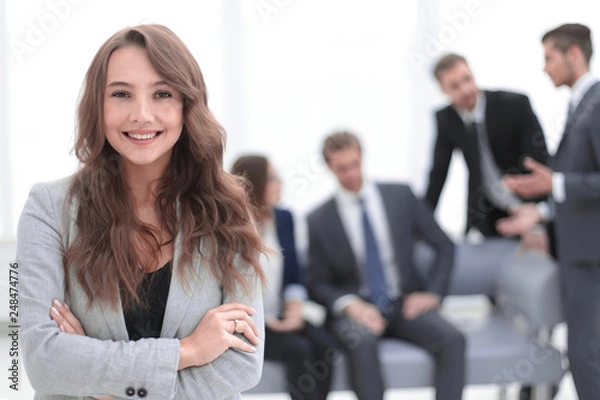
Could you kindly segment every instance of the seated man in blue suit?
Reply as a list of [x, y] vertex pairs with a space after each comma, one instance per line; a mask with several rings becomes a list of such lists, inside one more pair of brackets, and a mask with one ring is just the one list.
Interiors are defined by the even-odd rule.
[[[328, 137], [323, 144], [323, 155], [328, 166], [340, 184], [339, 191], [329, 200], [308, 215], [309, 253], [308, 290], [311, 298], [326, 307], [328, 314], [327, 323], [338, 339], [349, 361], [351, 385], [360, 400], [382, 400], [385, 387], [380, 369], [377, 347], [380, 337], [394, 337], [416, 344], [432, 354], [436, 363], [435, 383], [438, 400], [456, 400], [461, 398], [464, 382], [465, 337], [438, 313], [440, 302], [446, 293], [454, 256], [454, 245], [437, 224], [429, 207], [417, 199], [407, 185], [377, 183], [363, 179], [361, 143], [356, 136], [347, 132], [337, 132]], [[416, 235], [434, 247], [436, 255], [431, 272], [426, 280], [422, 279], [413, 266], [413, 246]]]

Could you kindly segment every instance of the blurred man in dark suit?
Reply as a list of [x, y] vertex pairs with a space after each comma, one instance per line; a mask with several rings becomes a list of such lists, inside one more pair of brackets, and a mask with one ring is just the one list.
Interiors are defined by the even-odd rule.
[[[460, 400], [463, 388], [465, 340], [463, 335], [439, 314], [438, 307], [447, 290], [454, 259], [454, 245], [435, 221], [431, 209], [416, 197], [407, 185], [378, 183], [364, 179], [362, 171], [362, 154], [360, 142], [356, 136], [347, 132], [338, 132], [328, 137], [323, 144], [323, 155], [328, 166], [339, 182], [340, 188], [334, 196], [309, 214], [308, 218], [309, 250], [308, 290], [312, 299], [325, 306], [328, 312], [327, 323], [339, 340], [348, 358], [350, 369], [350, 381], [359, 400], [382, 400], [385, 387], [379, 363], [377, 347], [381, 335], [405, 340], [425, 349], [434, 357], [436, 364], [435, 386], [438, 400]], [[431, 272], [426, 279], [420, 276], [413, 262], [414, 239], [417, 235], [432, 247], [436, 254]]]
[[561, 268], [564, 310], [568, 329], [568, 353], [573, 380], [580, 400], [598, 399], [600, 392], [600, 82], [590, 74], [589, 65], [592, 54], [591, 34], [588, 27], [578, 24], [564, 24], [546, 33], [542, 39], [545, 56], [545, 70], [557, 88], [564, 85], [571, 89], [567, 120], [560, 144], [548, 167], [528, 158], [525, 166], [531, 171], [531, 175], [507, 176], [504, 180], [509, 188], [523, 197], [536, 197], [549, 194], [549, 203], [545, 205], [525, 204], [517, 208], [511, 217], [498, 221], [498, 230], [505, 235], [520, 234], [542, 220], [551, 220], [556, 239], [556, 254]]
[[489, 91], [479, 89], [465, 58], [457, 54], [449, 54], [442, 57], [437, 63], [434, 69], [434, 75], [438, 82], [443, 93], [449, 97], [451, 104], [436, 112], [437, 131], [428, 186], [425, 197], [428, 204], [435, 210], [445, 182], [450, 162], [454, 150], [461, 150], [469, 172], [466, 233], [477, 232], [486, 237], [498, 236], [495, 224], [498, 219], [506, 217], [509, 209], [521, 203], [521, 199], [503, 185], [501, 179], [504, 174], [526, 172], [521, 163], [525, 156], [529, 156], [540, 162], [545, 163], [547, 158], [547, 147], [541, 127], [527, 97], [521, 94], [504, 91]]

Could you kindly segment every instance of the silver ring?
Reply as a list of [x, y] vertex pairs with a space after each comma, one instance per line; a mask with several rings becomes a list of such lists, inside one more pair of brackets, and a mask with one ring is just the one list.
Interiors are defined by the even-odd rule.
[[234, 334], [237, 331], [238, 323], [240, 320], [238, 319], [234, 319]]

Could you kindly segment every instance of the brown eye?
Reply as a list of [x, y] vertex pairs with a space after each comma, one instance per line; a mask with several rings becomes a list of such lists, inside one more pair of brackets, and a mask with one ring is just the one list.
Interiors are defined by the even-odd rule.
[[169, 98], [173, 97], [171, 93], [167, 91], [158, 91], [155, 96], [158, 98]]
[[128, 96], [128, 94], [126, 92], [122, 91], [116, 91], [111, 94], [111, 97], [122, 98], [124, 98]]

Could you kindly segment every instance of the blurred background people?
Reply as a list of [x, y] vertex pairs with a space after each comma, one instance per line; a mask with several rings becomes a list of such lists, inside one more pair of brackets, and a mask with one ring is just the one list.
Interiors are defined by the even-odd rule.
[[[286, 368], [288, 389], [293, 400], [325, 400], [329, 391], [332, 374], [330, 360], [337, 344], [323, 329], [313, 326], [303, 318], [303, 301], [307, 299], [307, 292], [303, 282], [304, 272], [298, 261], [292, 213], [288, 210], [276, 207], [281, 198], [281, 181], [274, 167], [265, 156], [258, 155], [245, 155], [235, 160], [231, 172], [246, 179], [248, 193], [255, 212], [256, 223], [264, 243], [273, 250], [274, 254], [263, 256], [261, 262], [269, 285], [264, 292], [264, 305], [266, 330], [265, 345], [265, 359], [284, 362]], [[301, 377], [307, 373], [314, 374], [316, 386], [309, 390], [301, 383]]]
[[[327, 323], [343, 347], [348, 360], [350, 382], [359, 400], [382, 400], [384, 395], [385, 385], [379, 363], [378, 344], [380, 337], [385, 336], [405, 340], [425, 349], [436, 359], [435, 376], [436, 396], [437, 400], [457, 400], [461, 398], [464, 382], [465, 337], [439, 314], [438, 309], [447, 290], [450, 273], [453, 266], [454, 245], [437, 224], [429, 207], [415, 197], [409, 187], [403, 184], [382, 184], [363, 178], [361, 145], [354, 133], [338, 132], [326, 137], [322, 150], [325, 161], [339, 183], [339, 190], [331, 198], [311, 212], [308, 217], [309, 245], [309, 270], [308, 287], [311, 298], [327, 308]], [[413, 264], [413, 246], [415, 236], [419, 236], [432, 246], [435, 252], [432, 271], [426, 281], [421, 280]]]
[[522, 173], [526, 171], [522, 165], [523, 157], [529, 156], [545, 164], [547, 159], [547, 149], [543, 132], [527, 96], [513, 92], [481, 90], [477, 85], [473, 74], [465, 58], [458, 54], [450, 53], [440, 58], [435, 65], [433, 72], [442, 92], [449, 98], [450, 104], [436, 112], [437, 131], [425, 199], [430, 206], [435, 210], [447, 177], [448, 170], [454, 150], [461, 150], [469, 173], [468, 184], [467, 217], [465, 234], [481, 234], [485, 237], [499, 236], [495, 226], [497, 220], [507, 216], [507, 210], [521, 203], [521, 199], [502, 184], [501, 177], [507, 173]]

